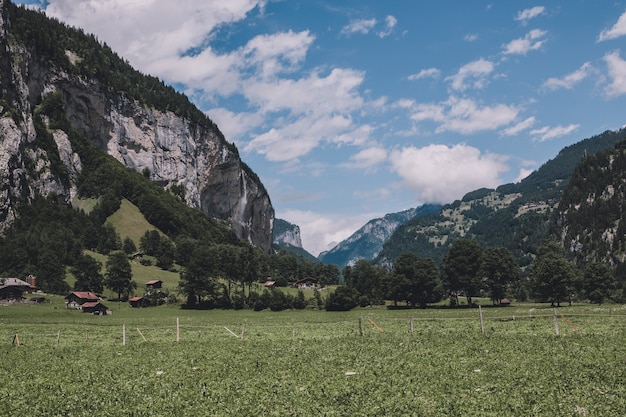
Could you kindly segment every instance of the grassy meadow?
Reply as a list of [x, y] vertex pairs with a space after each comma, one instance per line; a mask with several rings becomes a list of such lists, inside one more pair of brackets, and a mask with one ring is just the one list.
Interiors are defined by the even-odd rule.
[[382, 308], [368, 308], [339, 313], [312, 310], [275, 312], [233, 311], [191, 311], [169, 306], [133, 310], [127, 304], [106, 302], [114, 314], [102, 317], [65, 309], [62, 297], [49, 296], [51, 303], [0, 307], [0, 351], [4, 359], [0, 368], [6, 380], [0, 387], [0, 415], [33, 416], [287, 416], [622, 416], [626, 410], [626, 308], [622, 306], [573, 306], [558, 309], [559, 336], [555, 335], [554, 310], [544, 305], [515, 305], [504, 308], [483, 307], [483, 334], [478, 309], [389, 310]]

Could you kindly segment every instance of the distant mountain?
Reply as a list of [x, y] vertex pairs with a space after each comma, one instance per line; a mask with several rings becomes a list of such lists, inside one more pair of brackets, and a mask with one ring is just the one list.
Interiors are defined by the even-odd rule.
[[428, 204], [416, 208], [412, 208], [401, 212], [388, 214], [381, 218], [371, 220], [345, 240], [341, 242], [330, 250], [322, 253], [317, 257], [321, 262], [329, 264], [337, 264], [341, 269], [348, 265], [352, 265], [360, 259], [373, 260], [381, 250], [384, 243], [393, 233], [402, 224], [413, 218], [439, 212], [443, 206], [434, 204]]
[[380, 265], [391, 265], [398, 255], [404, 252], [411, 252], [423, 257], [431, 258], [440, 263], [452, 243], [459, 238], [468, 238], [476, 240], [484, 247], [491, 246], [505, 247], [511, 250], [520, 266], [529, 265], [536, 251], [550, 231], [553, 217], [553, 213], [578, 163], [583, 159], [598, 152], [609, 149], [626, 136], [626, 129], [617, 131], [608, 131], [565, 148], [553, 159], [545, 163], [536, 171], [519, 183], [502, 185], [496, 189], [480, 189], [466, 194], [462, 200], [444, 206], [440, 213], [427, 216], [416, 217], [399, 227], [385, 243], [375, 262]]
[[273, 244], [275, 248], [277, 247], [288, 251], [294, 253], [307, 259], [317, 261], [317, 258], [316, 258], [302, 247], [300, 230], [299, 226], [286, 221], [282, 219], [275, 219], [273, 226]]

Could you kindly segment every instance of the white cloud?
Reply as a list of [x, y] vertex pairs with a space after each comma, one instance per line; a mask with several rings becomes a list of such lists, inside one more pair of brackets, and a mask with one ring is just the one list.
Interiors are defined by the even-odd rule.
[[506, 136], [515, 136], [523, 131], [528, 129], [532, 127], [536, 121], [535, 117], [532, 116], [516, 124], [515, 125], [504, 130], [501, 132]]
[[463, 196], [466, 192], [482, 187], [495, 187], [503, 182], [499, 175], [508, 170], [505, 156], [493, 154], [481, 154], [479, 149], [463, 144], [458, 144], [451, 147], [433, 144], [422, 148], [410, 147], [392, 152], [390, 159], [392, 163], [393, 170], [403, 179], [406, 186], [418, 193], [420, 201], [443, 203], [448, 203]]
[[534, 136], [534, 140], [541, 142], [553, 139], [564, 136], [573, 132], [581, 126], [578, 124], [571, 124], [566, 126], [560, 126], [562, 125], [552, 127], [550, 126], [545, 126], [541, 128], [532, 130], [531, 129], [530, 134]]
[[493, 106], [481, 106], [471, 99], [451, 97], [445, 102], [437, 104], [417, 104], [414, 108], [411, 118], [416, 121], [422, 121], [431, 120], [439, 124], [436, 130], [437, 133], [449, 131], [464, 134], [470, 134], [482, 131], [493, 130], [501, 128], [513, 122], [519, 113], [519, 109], [515, 107], [502, 104], [498, 104]]
[[142, 71], [149, 72], [149, 65], [154, 62], [180, 55], [194, 48], [201, 47], [212, 35], [214, 30], [222, 24], [240, 21], [260, 3], [255, 0], [231, 0], [227, 2], [220, 0], [209, 0], [200, 2], [157, 2], [153, 0], [49, 0], [46, 10], [47, 15], [58, 18], [68, 24], [84, 28], [95, 34]]
[[258, 113], [254, 112], [236, 113], [224, 108], [214, 108], [207, 112], [208, 117], [218, 125], [220, 130], [224, 135], [226, 139], [230, 142], [240, 143], [243, 136], [258, 126], [263, 122], [262, 116]]
[[397, 20], [394, 16], [390, 15], [387, 15], [385, 19], [385, 28], [377, 34], [381, 38], [383, 38], [389, 36], [393, 31], [393, 30], [397, 24]]
[[282, 213], [277, 213], [277, 217], [284, 219], [299, 226], [301, 231], [301, 236], [303, 247], [312, 254], [316, 256], [321, 252], [330, 249], [340, 242], [347, 238], [370, 220], [381, 216], [381, 213], [366, 213], [352, 216], [334, 215], [329, 215], [310, 211], [294, 210], [288, 210]]
[[545, 13], [545, 7], [541, 6], [536, 6], [531, 8], [522, 10], [515, 16], [514, 20], [521, 21], [525, 24], [529, 20], [534, 18]]
[[609, 75], [611, 79], [611, 83], [607, 86], [605, 90], [608, 96], [613, 97], [621, 95], [626, 93], [626, 61], [622, 60], [618, 51], [605, 54], [604, 59], [608, 67]]
[[543, 87], [553, 90], [559, 89], [560, 88], [571, 89], [578, 83], [583, 80], [592, 73], [593, 67], [590, 62], [585, 62], [580, 68], [573, 72], [561, 78], [552, 77], [543, 83]]
[[373, 29], [377, 22], [378, 21], [374, 18], [370, 19], [364, 19], [354, 20], [342, 28], [340, 33], [347, 36], [355, 33], [362, 34], [366, 34]]
[[599, 35], [597, 40], [598, 42], [615, 39], [622, 36], [626, 35], [626, 12], [624, 12], [619, 18], [615, 25], [609, 29], [603, 30]]
[[430, 68], [426, 69], [421, 69], [418, 73], [412, 74], [408, 76], [408, 80], [414, 81], [425, 78], [437, 78], [439, 77], [441, 72], [439, 69], [435, 68]]
[[522, 38], [515, 39], [504, 46], [504, 55], [510, 55], [514, 54], [519, 55], [526, 55], [530, 51], [537, 50], [541, 48], [546, 41], [546, 39], [542, 39], [547, 33], [547, 31], [537, 29], [533, 29]]
[[464, 36], [464, 40], [468, 42], [473, 42], [479, 39], [479, 35], [477, 34], [468, 34]]
[[524, 168], [520, 168], [520, 170], [517, 177], [516, 178], [513, 182], [516, 183], [518, 183], [527, 177], [535, 171], [532, 169]]
[[451, 86], [454, 90], [463, 91], [470, 87], [483, 88], [487, 81], [486, 76], [490, 74], [494, 70], [494, 66], [493, 62], [481, 58], [481, 59], [469, 63], [461, 67], [455, 75], [445, 78], [451, 81]]
[[358, 168], [371, 169], [387, 160], [387, 151], [381, 147], [376, 146], [361, 150], [357, 154], [350, 156], [350, 162], [346, 165], [350, 167]]

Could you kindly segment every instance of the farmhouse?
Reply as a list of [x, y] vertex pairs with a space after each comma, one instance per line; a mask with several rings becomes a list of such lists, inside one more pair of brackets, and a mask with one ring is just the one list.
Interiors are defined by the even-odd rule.
[[23, 297], [23, 293], [26, 292], [32, 293], [35, 289], [35, 287], [29, 283], [20, 279], [16, 278], [0, 278], [0, 300], [3, 300], [9, 302], [21, 301]]
[[275, 286], [276, 281], [268, 280], [262, 285], [265, 287], [270, 288]]
[[148, 289], [161, 289], [163, 284], [163, 281], [154, 279], [156, 280], [151, 280], [146, 282], [146, 284], [145, 284]]
[[144, 298], [139, 296], [134, 296], [136, 297], [129, 298], [128, 303], [129, 301], [130, 306], [134, 308], [143, 307], [144, 305]]
[[295, 283], [296, 287], [300, 289], [315, 289], [317, 286], [317, 282], [315, 279], [311, 278], [305, 278], [300, 280]]
[[66, 301], [66, 307], [68, 308], [81, 309], [84, 303], [91, 302], [98, 302], [102, 299], [95, 294], [87, 291], [75, 291], [65, 297]]
[[109, 311], [107, 307], [100, 302], [99, 301], [96, 301], [92, 302], [86, 302], [82, 304], [81, 309], [84, 313], [101, 314], [99, 315], [109, 314]]

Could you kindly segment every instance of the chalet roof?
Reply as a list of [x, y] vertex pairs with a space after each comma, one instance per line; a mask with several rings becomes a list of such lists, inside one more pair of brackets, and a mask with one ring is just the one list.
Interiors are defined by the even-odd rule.
[[316, 279], [309, 277], [305, 278], [304, 278], [296, 282], [296, 284], [300, 284], [308, 282], [315, 282], [316, 284], [317, 280]]
[[275, 283], [275, 281], [267, 280], [269, 281], [266, 281], [263, 285], [266, 287], [270, 287], [274, 285]]
[[137, 296], [133, 297], [128, 299], [129, 302], [134, 302], [139, 301], [143, 299], [143, 297]]
[[72, 295], [80, 299], [84, 299], [89, 300], [98, 301], [101, 299], [97, 295], [88, 291], [74, 291], [69, 295], [65, 297], [68, 298]]
[[146, 282], [146, 285], [154, 285], [159, 283], [163, 283], [162, 282], [161, 280], [154, 279], [156, 280], [151, 280]]
[[86, 302], [81, 306], [83, 309], [88, 308], [93, 308], [99, 306], [97, 305], [101, 305], [104, 306], [99, 302]]
[[19, 286], [33, 288], [31, 285], [24, 281], [20, 279], [16, 278], [0, 278], [0, 288], [3, 288], [13, 286]]

